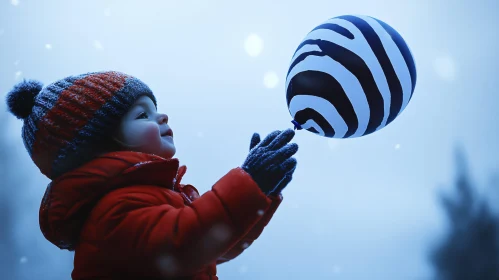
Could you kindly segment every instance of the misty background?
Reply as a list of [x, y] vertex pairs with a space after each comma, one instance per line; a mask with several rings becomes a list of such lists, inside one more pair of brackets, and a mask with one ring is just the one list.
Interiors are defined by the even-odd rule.
[[[189, 168], [182, 182], [194, 184], [202, 194], [231, 169], [242, 164], [247, 154], [252, 133], [257, 131], [262, 137], [274, 130], [293, 127], [286, 105], [283, 81], [292, 55], [305, 34], [328, 18], [346, 14], [364, 14], [383, 20], [397, 30], [407, 42], [415, 58], [418, 77], [413, 98], [403, 113], [386, 128], [365, 137], [353, 139], [329, 139], [299, 130], [293, 140], [301, 147], [297, 155], [298, 165], [293, 180], [283, 192], [284, 201], [260, 238], [238, 258], [218, 267], [220, 279], [411, 279], [458, 279], [450, 272], [458, 268], [479, 271], [468, 273], [477, 279], [497, 279], [499, 273], [489, 268], [497, 265], [496, 228], [499, 205], [499, 133], [498, 120], [499, 24], [499, 0], [430, 1], [308, 0], [237, 1], [219, 0], [148, 1], [107, 0], [67, 1], [1, 0], [0, 5], [0, 157], [0, 274], [3, 279], [71, 279], [72, 253], [60, 250], [43, 238], [38, 225], [38, 209], [49, 180], [40, 173], [29, 157], [21, 140], [22, 122], [6, 112], [5, 94], [23, 78], [40, 80], [46, 85], [67, 76], [96, 71], [115, 70], [134, 75], [150, 86], [159, 100], [158, 110], [168, 114], [175, 137], [178, 159]], [[443, 198], [457, 196], [457, 202]], [[482, 210], [475, 213], [471, 204]]]

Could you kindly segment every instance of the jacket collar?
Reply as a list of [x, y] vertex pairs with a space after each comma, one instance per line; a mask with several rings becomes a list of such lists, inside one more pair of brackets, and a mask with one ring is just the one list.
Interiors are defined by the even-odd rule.
[[179, 167], [179, 159], [166, 159], [155, 155], [129, 151], [122, 151], [104, 154], [76, 169], [60, 176], [50, 183], [46, 191], [40, 207], [39, 219], [42, 232], [47, 239], [61, 249], [73, 250], [81, 229], [88, 215], [94, 206], [104, 195], [113, 190], [132, 185], [153, 185], [178, 190], [180, 186], [180, 180], [186, 170], [185, 166]]

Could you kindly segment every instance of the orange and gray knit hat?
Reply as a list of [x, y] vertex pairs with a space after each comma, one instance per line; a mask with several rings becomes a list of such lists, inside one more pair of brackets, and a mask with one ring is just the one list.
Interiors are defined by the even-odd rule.
[[25, 80], [16, 85], [8, 94], [6, 99], [9, 111], [19, 119], [23, 119], [22, 138], [25, 146], [32, 159], [42, 173], [52, 180], [61, 175], [89, 161], [99, 153], [99, 144], [108, 139], [117, 126], [124, 115], [138, 98], [144, 95], [150, 97], [156, 106], [156, 99], [152, 92], [147, 85], [135, 77], [119, 72], [110, 71], [108, 72], [94, 72], [65, 78], [51, 84], [44, 88], [41, 82], [34, 80]]

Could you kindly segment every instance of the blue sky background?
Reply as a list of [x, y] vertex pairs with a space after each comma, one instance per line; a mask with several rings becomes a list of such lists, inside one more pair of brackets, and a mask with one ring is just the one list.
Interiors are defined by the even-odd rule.
[[[498, 192], [490, 188], [489, 181], [498, 170], [498, 110], [499, 35], [498, 0], [382, 1], [354, 0], [346, 1], [316, 0], [231, 1], [225, 0], [141, 1], [54, 1], [3, 0], [0, 5], [0, 91], [3, 95], [22, 78], [38, 79], [47, 84], [69, 75], [105, 70], [117, 70], [136, 76], [148, 84], [157, 96], [160, 110], [168, 114], [175, 134], [178, 159], [189, 168], [183, 181], [195, 185], [202, 193], [232, 168], [239, 166], [246, 156], [252, 132], [259, 132], [263, 137], [274, 130], [291, 127], [284, 94], [284, 80], [291, 56], [307, 32], [328, 18], [346, 14], [365, 14], [382, 20], [394, 27], [405, 39], [415, 58], [418, 75], [414, 96], [404, 112], [386, 128], [366, 137], [343, 140], [323, 138], [306, 131], [298, 131], [294, 141], [299, 144], [298, 167], [293, 180], [285, 191], [282, 205], [260, 239], [237, 259], [219, 267], [219, 278], [224, 279], [430, 279], [432, 270], [427, 258], [428, 249], [444, 232], [446, 224], [436, 194], [451, 188], [454, 172], [453, 151], [458, 144], [465, 150], [473, 177], [479, 191], [497, 202]], [[30, 159], [21, 141], [21, 122], [8, 114], [6, 128], [13, 152], [22, 164], [16, 170], [27, 179], [21, 186], [2, 186], [16, 188], [15, 236], [19, 250], [19, 262], [23, 279], [70, 279], [72, 255], [57, 248], [44, 239], [38, 227], [38, 209], [48, 179], [41, 175]], [[7, 114], [3, 101], [1, 114]]]

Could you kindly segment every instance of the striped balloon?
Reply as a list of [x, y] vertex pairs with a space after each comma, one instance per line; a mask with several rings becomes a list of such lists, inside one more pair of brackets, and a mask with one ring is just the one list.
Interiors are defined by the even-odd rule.
[[405, 108], [411, 99], [416, 84], [416, 72], [415, 63], [411, 52], [401, 35], [387, 24], [373, 17], [345, 15], [329, 19], [309, 32], [293, 55], [286, 79], [286, 95], [288, 108], [296, 128], [304, 129], [328, 138], [351, 138], [364, 136], [383, 128], [395, 119]]

